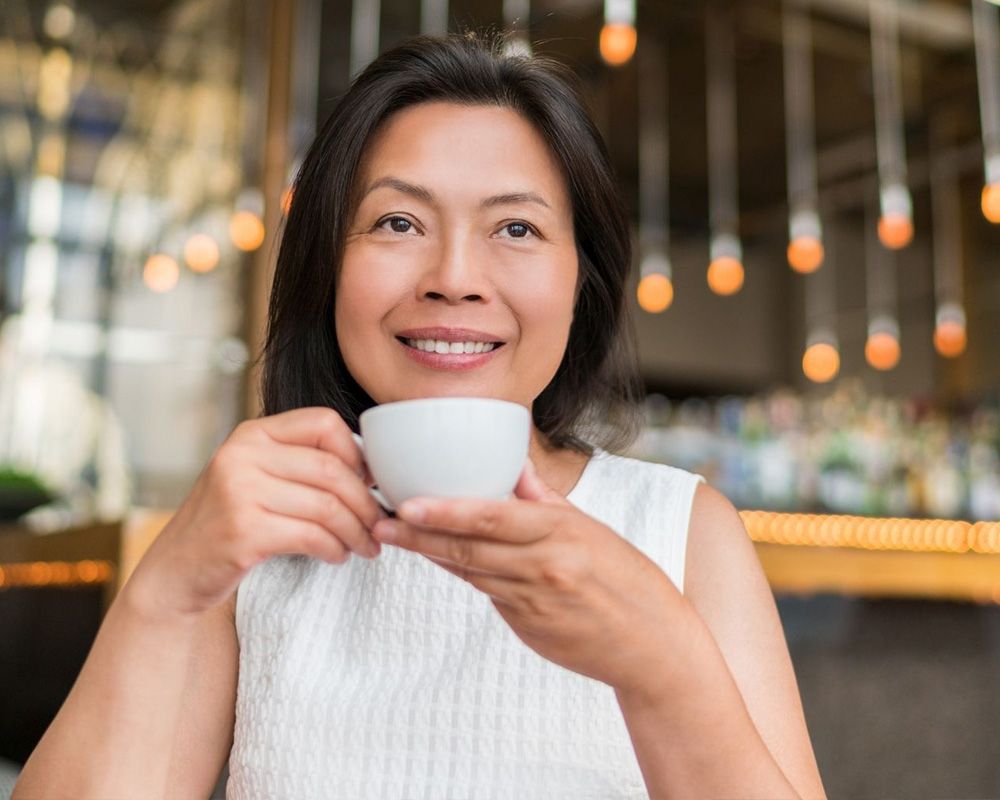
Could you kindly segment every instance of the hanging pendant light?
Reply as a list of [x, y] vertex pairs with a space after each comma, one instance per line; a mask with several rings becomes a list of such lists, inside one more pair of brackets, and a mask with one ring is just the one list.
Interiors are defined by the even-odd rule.
[[898, 323], [891, 317], [887, 316], [875, 317], [869, 324], [865, 350], [865, 357], [868, 364], [879, 371], [888, 371], [894, 369], [898, 364], [901, 357], [900, 334]]
[[817, 189], [815, 154], [813, 78], [811, 44], [811, 27], [808, 15], [794, 0], [785, 0], [783, 8], [783, 27], [785, 108], [789, 217], [789, 244], [787, 250], [787, 260], [793, 270], [805, 274], [815, 271], [822, 265], [824, 254], [821, 223], [816, 207]]
[[638, 57], [639, 90], [639, 237], [641, 257], [637, 299], [641, 308], [650, 313], [661, 313], [670, 306], [674, 297], [671, 264], [669, 258], [669, 156], [667, 98], [667, 60], [664, 44], [651, 40], [645, 44]]
[[674, 291], [672, 280], [671, 265], [668, 258], [662, 251], [650, 250], [644, 254], [641, 263], [641, 275], [637, 290], [637, 302], [643, 310], [650, 313], [659, 313], [670, 307], [674, 298]]
[[739, 237], [736, 105], [732, 20], [728, 8], [716, 1], [708, 4], [706, 16], [707, 126], [709, 184], [710, 240], [710, 261], [707, 278], [710, 289], [720, 295], [727, 296], [740, 292], [745, 280], [742, 247]]
[[604, 23], [600, 33], [599, 48], [602, 59], [610, 66], [621, 66], [629, 62], [635, 53], [637, 44], [637, 33], [635, 25], [636, 13], [635, 0], [604, 0]]
[[871, 201], [866, 204], [865, 246], [866, 306], [868, 317], [868, 332], [865, 348], [865, 357], [868, 364], [879, 371], [887, 371], [896, 367], [901, 357], [900, 331], [897, 319], [897, 299], [895, 265], [895, 254], [881, 246], [874, 231], [875, 203]]
[[831, 331], [824, 329], [819, 329], [808, 337], [806, 347], [802, 360], [802, 366], [803, 372], [808, 379], [815, 383], [827, 383], [831, 381], [839, 374], [840, 366], [840, 358], [839, 347], [836, 337]]
[[958, 176], [954, 167], [942, 154], [946, 144], [943, 127], [939, 119], [932, 118], [930, 128], [932, 155], [930, 171], [933, 235], [934, 284], [936, 307], [933, 341], [936, 351], [944, 358], [956, 358], [964, 352], [967, 344], [966, 317], [963, 302], [963, 271], [961, 195]]
[[900, 249], [908, 245], [913, 237], [912, 199], [908, 189], [900, 73], [897, 0], [869, 0], [870, 23], [878, 169], [880, 188], [880, 217], [878, 223], [878, 235], [883, 245], [890, 249]]
[[973, 22], [984, 158], [985, 183], [981, 194], [981, 209], [985, 217], [992, 223], [1000, 223], [1000, 44], [1000, 9], [984, 0], [972, 0]]
[[956, 303], [947, 303], [938, 307], [936, 314], [934, 337], [933, 338], [935, 348], [940, 355], [946, 358], [956, 358], [964, 353], [967, 343], [966, 315], [962, 306]]
[[827, 257], [823, 268], [805, 277], [805, 317], [807, 336], [801, 364], [804, 375], [812, 382], [821, 384], [830, 382], [839, 374], [841, 363], [839, 344], [836, 332], [836, 291], [834, 262], [832, 248], [828, 247]]

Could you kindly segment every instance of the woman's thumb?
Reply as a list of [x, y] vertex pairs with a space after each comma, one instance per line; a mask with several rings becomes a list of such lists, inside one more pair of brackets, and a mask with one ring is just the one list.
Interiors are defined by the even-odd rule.
[[532, 460], [528, 457], [515, 490], [515, 496], [522, 499], [546, 502], [563, 502], [565, 498], [545, 483], [539, 475]]

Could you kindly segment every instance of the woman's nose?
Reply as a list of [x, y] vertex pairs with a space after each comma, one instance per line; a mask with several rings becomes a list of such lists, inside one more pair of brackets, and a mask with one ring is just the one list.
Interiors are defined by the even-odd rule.
[[486, 300], [492, 292], [484, 266], [484, 254], [475, 247], [470, 237], [463, 235], [456, 235], [445, 240], [422, 274], [417, 289], [419, 297], [457, 303], [466, 300]]

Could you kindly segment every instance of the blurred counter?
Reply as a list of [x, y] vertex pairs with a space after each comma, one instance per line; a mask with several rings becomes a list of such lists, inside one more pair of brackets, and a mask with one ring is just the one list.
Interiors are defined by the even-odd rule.
[[[740, 512], [774, 593], [802, 595], [830, 593], [851, 596], [924, 598], [1000, 604], [1000, 522], [971, 523], [957, 520], [915, 519], [788, 513], [746, 510]], [[0, 590], [13, 588], [102, 585], [105, 609], [174, 513], [170, 509], [134, 509], [124, 524], [82, 527], [43, 536], [10, 526], [0, 527]]]
[[876, 597], [907, 597], [1000, 604], [1000, 522], [971, 523], [953, 520], [928, 520], [827, 515], [791, 514], [763, 511], [744, 511], [740, 513], [754, 543], [769, 583], [776, 594], [834, 594]]

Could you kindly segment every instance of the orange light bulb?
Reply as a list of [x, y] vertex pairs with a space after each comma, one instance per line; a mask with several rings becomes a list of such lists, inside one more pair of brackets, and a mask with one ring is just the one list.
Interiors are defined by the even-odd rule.
[[625, 23], [606, 23], [601, 29], [599, 41], [599, 50], [604, 61], [611, 66], [621, 66], [628, 62], [634, 55], [637, 44], [637, 31], [633, 25]]
[[254, 251], [262, 245], [265, 237], [265, 231], [263, 223], [259, 216], [249, 211], [244, 210], [234, 213], [230, 220], [229, 231], [232, 242], [239, 249], [246, 252]]
[[729, 256], [721, 256], [711, 261], [707, 274], [707, 279], [710, 289], [717, 294], [725, 296], [732, 295], [740, 291], [744, 283], [745, 273], [742, 263], [736, 258]]
[[283, 212], [286, 216], [289, 214], [294, 193], [294, 188], [290, 185], [281, 193], [280, 204]]
[[878, 332], [869, 336], [865, 346], [865, 358], [872, 367], [881, 371], [891, 370], [898, 364], [901, 354], [900, 344], [897, 338], [890, 333]]
[[881, 242], [886, 248], [896, 250], [904, 248], [911, 242], [914, 232], [912, 220], [906, 214], [890, 213], [882, 216], [878, 223], [878, 235]]
[[832, 344], [821, 342], [809, 346], [806, 350], [802, 360], [802, 369], [807, 378], [817, 383], [825, 383], [830, 381], [838, 374], [840, 366], [840, 357], [838, 351]]
[[994, 182], [986, 184], [982, 191], [981, 203], [982, 211], [987, 220], [993, 223], [1000, 224], [1000, 182]]
[[191, 270], [201, 273], [209, 272], [218, 265], [220, 256], [219, 247], [213, 238], [206, 234], [195, 234], [189, 238], [185, 244], [183, 253], [185, 262]]
[[806, 274], [816, 271], [822, 264], [824, 257], [824, 248], [822, 242], [814, 236], [800, 236], [793, 239], [789, 244], [787, 250], [787, 260], [792, 269], [799, 273]]
[[153, 291], [159, 293], [170, 292], [176, 285], [179, 278], [179, 268], [177, 262], [169, 256], [162, 254], [154, 254], [146, 261], [143, 271], [143, 279], [146, 285]]
[[953, 321], [943, 321], [937, 325], [934, 334], [934, 342], [935, 348], [940, 355], [947, 358], [956, 358], [963, 353], [967, 345], [967, 335], [965, 326]]
[[645, 276], [640, 280], [637, 290], [637, 299], [641, 308], [650, 313], [658, 313], [663, 311], [671, 305], [674, 297], [674, 291], [671, 280], [661, 273], [652, 273]]

